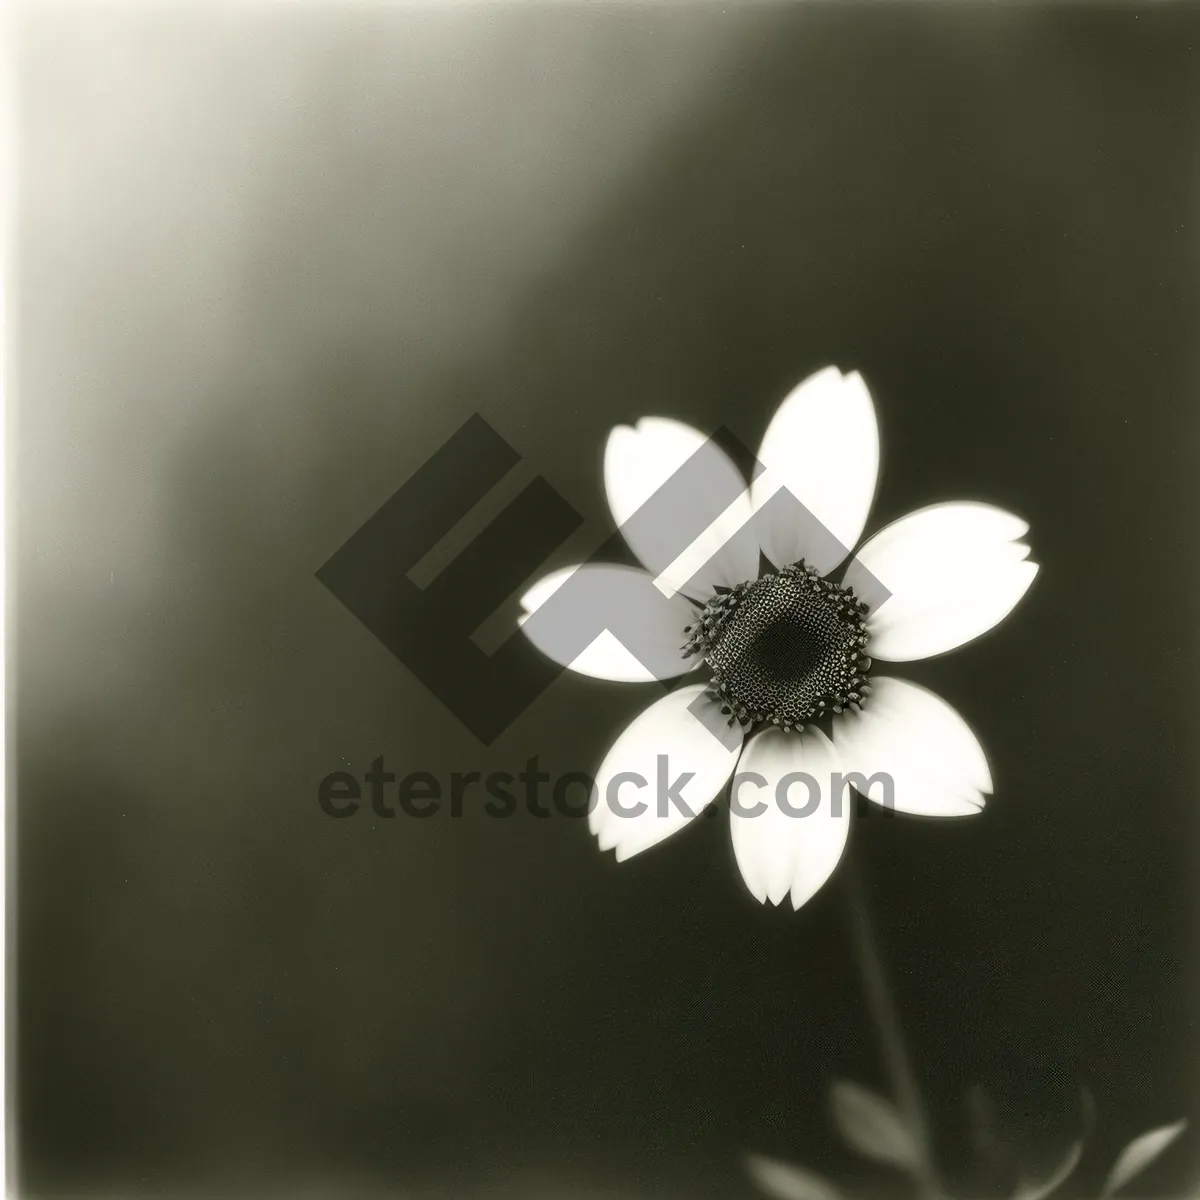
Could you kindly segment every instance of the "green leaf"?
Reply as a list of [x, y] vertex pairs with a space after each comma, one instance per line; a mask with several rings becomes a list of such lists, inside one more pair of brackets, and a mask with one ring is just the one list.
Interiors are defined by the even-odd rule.
[[894, 1104], [868, 1089], [847, 1081], [838, 1081], [832, 1089], [832, 1105], [836, 1124], [846, 1144], [865, 1156], [912, 1172], [919, 1167], [919, 1152], [915, 1136], [907, 1126]]
[[1181, 1121], [1149, 1131], [1132, 1140], [1120, 1154], [1102, 1190], [1101, 1197], [1107, 1197], [1122, 1187], [1159, 1157], [1170, 1144], [1176, 1140], [1186, 1127], [1186, 1119]]
[[1080, 1084], [1080, 1109], [1082, 1133], [1083, 1140], [1088, 1140], [1094, 1132], [1096, 1121], [1096, 1103], [1093, 1094], [1086, 1084]]
[[1014, 1192], [1012, 1200], [1043, 1200], [1059, 1188], [1075, 1169], [1082, 1155], [1083, 1143], [1079, 1141], [1072, 1144], [1054, 1171], [1042, 1181], [1022, 1181]]
[[841, 1200], [840, 1194], [835, 1187], [821, 1176], [783, 1162], [758, 1155], [749, 1155], [746, 1161], [748, 1173], [763, 1192], [777, 1200]]
[[971, 1145], [977, 1154], [991, 1156], [997, 1152], [998, 1142], [997, 1128], [998, 1122], [995, 1104], [989, 1094], [981, 1085], [976, 1083], [971, 1086], [967, 1093], [966, 1104]]

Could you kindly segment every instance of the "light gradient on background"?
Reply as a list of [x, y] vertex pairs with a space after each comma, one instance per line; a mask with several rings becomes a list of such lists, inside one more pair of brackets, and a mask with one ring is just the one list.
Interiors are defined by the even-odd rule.
[[984, 818], [953, 831], [916, 821], [856, 833], [952, 1178], [960, 1159], [963, 1092], [983, 1077], [1046, 1156], [1088, 1079], [1111, 1141], [1187, 1110], [1192, 1087], [1193, 739], [1184, 697], [1196, 649], [1183, 582], [1195, 578], [1190, 406], [1196, 269], [1194, 17], [1183, 9], [589, 6], [421, 8], [27, 8], [20, 21], [14, 407], [17, 1156], [36, 1195], [319, 1187], [496, 1194], [751, 1195], [738, 1156], [754, 1148], [854, 1179], [821, 1114], [831, 1076], [878, 1080], [835, 888], [797, 915], [764, 911], [739, 890], [724, 822], [700, 822], [666, 853], [615, 867], [570, 820], [328, 820], [314, 799], [322, 776], [385, 756], [392, 770], [590, 769], [644, 698], [633, 688], [565, 678], [484, 751], [312, 577], [317, 567], [473, 412], [479, 411], [589, 522], [547, 567], [587, 552], [607, 531], [599, 458], [607, 429], [651, 412], [733, 430], [750, 446], [789, 387], [826, 362], [862, 371], [879, 405], [885, 450], [878, 520], [951, 496], [985, 497], [1030, 519], [1045, 567], [1035, 597], [1004, 634], [914, 672], [985, 732], [998, 790]]

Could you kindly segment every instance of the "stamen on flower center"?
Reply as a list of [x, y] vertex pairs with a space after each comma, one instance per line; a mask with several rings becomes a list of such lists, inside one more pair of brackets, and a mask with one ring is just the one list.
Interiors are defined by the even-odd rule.
[[864, 652], [868, 639], [864, 622], [869, 606], [855, 597], [852, 588], [840, 587], [800, 561], [779, 571], [728, 589], [721, 588], [705, 606], [696, 623], [686, 629], [685, 657], [700, 654], [713, 672], [712, 690], [722, 701], [722, 710], [742, 723], [771, 722], [790, 732], [830, 712], [839, 714], [848, 703], [862, 703], [870, 689], [868, 679], [872, 661]]

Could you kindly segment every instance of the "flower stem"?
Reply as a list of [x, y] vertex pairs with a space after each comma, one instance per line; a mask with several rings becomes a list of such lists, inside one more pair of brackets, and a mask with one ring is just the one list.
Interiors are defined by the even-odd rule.
[[920, 1200], [943, 1200], [943, 1193], [935, 1170], [928, 1124], [917, 1080], [907, 1048], [894, 997], [881, 953], [864, 883], [856, 862], [852, 858], [842, 865], [856, 953], [863, 978], [868, 1006], [875, 1025], [895, 1100], [914, 1139], [917, 1156], [913, 1174]]

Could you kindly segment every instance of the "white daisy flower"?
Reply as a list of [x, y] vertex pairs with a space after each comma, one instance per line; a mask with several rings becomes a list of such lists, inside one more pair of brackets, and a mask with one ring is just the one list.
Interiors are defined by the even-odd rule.
[[[876, 673], [876, 662], [903, 662], [941, 654], [975, 638], [1001, 621], [1024, 595], [1038, 570], [1023, 542], [1028, 523], [994, 506], [973, 502], [942, 503], [911, 513], [869, 537], [842, 573], [838, 570], [862, 535], [876, 487], [880, 444], [874, 405], [861, 376], [829, 367], [796, 386], [774, 413], [758, 454], [759, 472], [749, 485], [717, 444], [681, 421], [651, 417], [611, 431], [605, 453], [604, 482], [613, 517], [643, 569], [600, 562], [564, 568], [541, 579], [522, 597], [522, 629], [544, 653], [579, 673], [619, 681], [665, 680], [707, 668], [706, 682], [690, 683], [656, 700], [627, 726], [603, 759], [588, 825], [602, 847], [624, 860], [655, 845], [693, 820], [733, 779], [730, 820], [734, 855], [746, 884], [759, 901], [802, 906], [833, 873], [847, 842], [850, 806], [822, 784], [819, 801], [785, 800], [798, 772], [817, 780], [859, 773], [868, 799], [906, 813], [940, 817], [977, 814], [993, 788], [987, 761], [976, 735], [947, 701], [909, 681]], [[663, 784], [664, 763], [677, 783], [671, 803], [634, 804], [635, 782]], [[573, 619], [531, 619], [562, 588], [558, 606]], [[678, 555], [680, 529], [702, 532]], [[581, 646], [579, 630], [608, 629]], [[620, 612], [620, 637], [611, 631]]]

